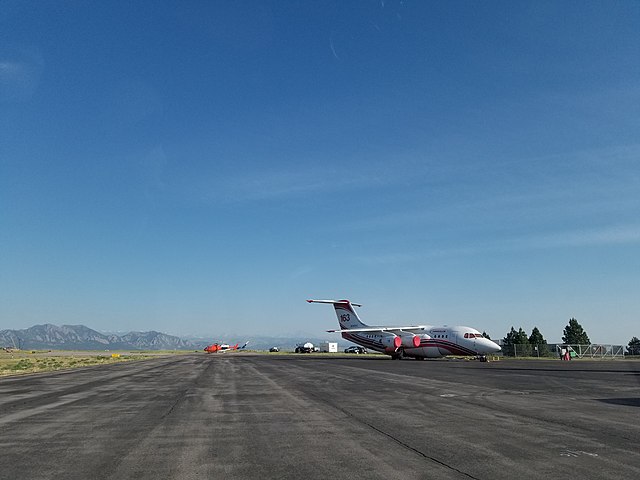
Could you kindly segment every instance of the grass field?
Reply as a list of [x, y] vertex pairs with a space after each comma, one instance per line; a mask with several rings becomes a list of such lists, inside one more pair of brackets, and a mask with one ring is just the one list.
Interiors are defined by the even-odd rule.
[[129, 353], [93, 352], [33, 351], [27, 352], [1, 352], [0, 357], [0, 376], [27, 374], [41, 372], [46, 372], [97, 365], [101, 365], [132, 361], [137, 361], [152, 358], [158, 356], [145, 353]]
[[[54, 371], [98, 365], [105, 365], [122, 362], [137, 361], [163, 356], [196, 353], [206, 354], [190, 350], [184, 351], [149, 351], [121, 352], [63, 351], [31, 350], [33, 351], [0, 351], [0, 377], [5, 376], [28, 374]], [[254, 350], [239, 352], [228, 352], [224, 355], [240, 355], [247, 353], [269, 355], [283, 355], [317, 357], [355, 357], [375, 359], [385, 358], [390, 359], [387, 355], [372, 353], [364, 355], [345, 354], [341, 352], [335, 353], [323, 353], [297, 354], [287, 351], [272, 353]], [[490, 357], [489, 361], [510, 361], [511, 357]], [[467, 357], [447, 357], [451, 360], [475, 361], [475, 359]], [[517, 360], [547, 360], [556, 358], [541, 358], [530, 357], [526, 358], [517, 358]], [[603, 360], [586, 358], [575, 361], [594, 360]], [[213, 355], [223, 355], [218, 353]]]

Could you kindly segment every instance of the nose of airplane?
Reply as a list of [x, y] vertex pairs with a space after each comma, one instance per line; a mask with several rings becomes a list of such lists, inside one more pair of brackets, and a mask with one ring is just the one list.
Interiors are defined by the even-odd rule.
[[487, 339], [485, 339], [485, 346], [486, 346], [489, 353], [496, 353], [501, 351], [501, 347], [496, 343], [491, 340]]

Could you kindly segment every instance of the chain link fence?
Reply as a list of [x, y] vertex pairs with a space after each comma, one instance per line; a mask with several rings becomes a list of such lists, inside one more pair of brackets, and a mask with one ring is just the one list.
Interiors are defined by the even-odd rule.
[[523, 344], [501, 345], [504, 356], [517, 357], [559, 358], [568, 350], [571, 357], [572, 358], [623, 359], [625, 350], [623, 345], [598, 344], [584, 345], [550, 344]]

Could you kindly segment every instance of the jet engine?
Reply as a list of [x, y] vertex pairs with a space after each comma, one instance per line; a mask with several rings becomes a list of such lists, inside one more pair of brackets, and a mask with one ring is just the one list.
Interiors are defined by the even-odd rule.
[[416, 348], [420, 346], [420, 337], [416, 335], [409, 333], [404, 333], [400, 335], [401, 341], [401, 346], [407, 348]]
[[386, 336], [382, 338], [382, 343], [385, 348], [385, 351], [390, 352], [395, 352], [402, 344], [402, 340], [399, 336], [395, 335], [391, 336]]

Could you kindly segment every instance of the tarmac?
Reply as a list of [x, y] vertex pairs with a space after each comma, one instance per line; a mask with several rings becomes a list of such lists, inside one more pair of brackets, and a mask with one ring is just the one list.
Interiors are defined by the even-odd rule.
[[220, 478], [245, 479], [325, 479], [329, 478], [408, 479], [470, 479], [556, 478], [613, 479], [640, 478], [640, 361], [504, 361], [488, 363], [455, 360], [393, 361], [383, 357], [227, 354], [192, 354], [59, 372], [0, 379], [0, 479], [185, 479]]

